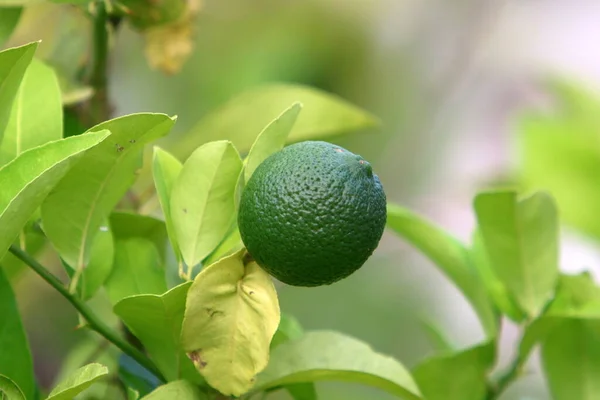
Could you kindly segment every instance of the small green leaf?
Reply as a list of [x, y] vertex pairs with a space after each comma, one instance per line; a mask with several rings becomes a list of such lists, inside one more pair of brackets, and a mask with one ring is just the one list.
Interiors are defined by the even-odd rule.
[[238, 177], [242, 168], [242, 162], [237, 151], [229, 141], [219, 141], [209, 143], [198, 148], [185, 163], [173, 187], [171, 201], [171, 215], [177, 239], [183, 258], [188, 266], [193, 267], [209, 255], [219, 244], [227, 233], [234, 220], [235, 214], [234, 195]]
[[155, 245], [164, 261], [165, 255], [165, 250], [168, 246], [167, 239], [167, 232], [165, 222], [159, 219], [152, 217], [129, 212], [120, 211], [116, 211], [110, 214], [110, 226], [113, 234], [116, 240], [122, 240], [134, 238], [144, 238], [149, 240]]
[[0, 143], [2, 142], [3, 134], [8, 123], [13, 101], [16, 95], [25, 72], [30, 63], [37, 48], [39, 42], [34, 42], [23, 46], [7, 49], [0, 52]]
[[255, 391], [265, 390], [283, 385], [328, 380], [360, 383], [381, 389], [404, 399], [411, 400], [422, 399], [419, 390], [409, 371], [401, 364], [393, 358], [377, 353], [367, 344], [351, 337], [336, 332], [322, 331], [316, 331], [305, 334], [301, 339], [282, 344], [274, 349], [267, 369], [259, 375]]
[[103, 365], [96, 363], [92, 363], [80, 368], [71, 374], [68, 378], [61, 382], [52, 390], [47, 399], [48, 400], [70, 400], [85, 390], [96, 381], [101, 378], [108, 375], [108, 369]]
[[163, 114], [134, 114], [105, 122], [90, 129], [92, 133], [106, 128], [112, 132], [111, 137], [85, 156], [83, 160], [67, 174], [42, 205], [42, 218], [45, 232], [63, 259], [77, 270], [83, 269], [88, 263], [91, 246], [102, 222], [106, 218], [134, 181], [142, 160], [142, 152], [144, 144], [168, 134], [175, 120]]
[[265, 127], [254, 142], [245, 161], [245, 180], [247, 183], [255, 170], [267, 157], [283, 148], [302, 108], [301, 103], [295, 103], [280, 115]]
[[501, 312], [515, 322], [522, 322], [526, 317], [525, 313], [521, 310], [504, 284], [496, 275], [493, 269], [482, 238], [480, 232], [476, 231], [473, 237], [473, 245], [470, 253], [472, 262], [478, 272], [482, 282], [495, 305]]
[[280, 315], [277, 295], [270, 276], [254, 262], [245, 263], [243, 259], [245, 253], [244, 249], [205, 268], [197, 276], [188, 293], [182, 331], [182, 344], [195, 366], [211, 386], [226, 395], [240, 396], [252, 388], [256, 375], [266, 367], [269, 357], [269, 345], [279, 323]]
[[466, 298], [471, 304], [479, 317], [480, 322], [487, 336], [494, 337], [498, 331], [498, 316], [476, 272], [470, 264], [469, 254], [465, 246], [442, 230], [423, 218], [400, 206], [388, 203], [387, 212], [387, 226], [417, 248], [437, 265], [454, 283], [463, 293]]
[[111, 273], [113, 265], [114, 251], [114, 243], [111, 231], [108, 222], [100, 227], [98, 234], [94, 238], [90, 253], [90, 259], [88, 264], [82, 274], [80, 282], [79, 291], [81, 299], [85, 301], [91, 299], [102, 286]]
[[272, 84], [252, 89], [239, 95], [201, 120], [173, 149], [174, 154], [185, 157], [195, 148], [201, 144], [216, 140], [225, 139], [231, 140], [238, 150], [244, 153], [249, 150], [258, 133], [281, 113], [282, 104], [303, 103], [303, 111], [289, 136], [289, 141], [294, 142], [329, 137], [341, 134], [372, 128], [379, 125], [379, 121], [372, 115], [333, 95], [305, 86], [286, 84]]
[[23, 8], [16, 6], [14, 7], [2, 7], [2, 13], [0, 13], [0, 48], [4, 46], [4, 45], [10, 38], [20, 19], [22, 12]]
[[142, 398], [142, 400], [175, 400], [173, 399], [182, 400], [209, 400], [208, 396], [200, 391], [200, 389], [189, 381], [181, 380], [177, 380], [158, 387], [153, 392]]
[[74, 137], [48, 143], [44, 145], [27, 151], [0, 169], [0, 182], [2, 182], [2, 189], [0, 193], [0, 231], [0, 259], [5, 254], [10, 245], [31, 216], [55, 186], [86, 151], [101, 143], [108, 135], [108, 131], [102, 131], [97, 133]]
[[426, 400], [480, 400], [484, 398], [487, 390], [487, 374], [495, 359], [495, 346], [493, 341], [485, 344], [453, 354], [432, 357], [419, 364], [413, 371], [416, 380]]
[[224, 257], [232, 254], [236, 252], [244, 247], [239, 230], [236, 222], [234, 227], [231, 231], [213, 252], [203, 262], [206, 266], [214, 263]]
[[113, 305], [117, 303], [122, 299], [126, 297], [141, 294], [162, 294], [167, 290], [164, 270], [161, 265], [158, 251], [154, 245], [150, 240], [143, 238], [132, 238], [124, 240], [116, 240], [115, 245], [114, 263], [112, 271], [105, 283], [105, 287], [110, 301]]
[[62, 108], [60, 88], [54, 71], [40, 61], [34, 59], [25, 72], [21, 84], [14, 100], [10, 118], [4, 132], [4, 137], [0, 145], [0, 166], [5, 164], [27, 150], [62, 138]]
[[186, 298], [191, 282], [186, 282], [161, 295], [138, 295], [124, 298], [115, 305], [114, 310], [115, 314], [119, 316], [131, 331], [142, 343], [147, 351], [167, 380], [172, 381], [179, 379], [185, 379], [197, 383], [202, 383], [201, 379], [190, 360], [186, 355], [181, 346], [181, 329], [185, 308]]
[[0, 375], [0, 398], [10, 400], [27, 400], [24, 394], [17, 384], [9, 378], [3, 375]]
[[590, 400], [600, 398], [600, 345], [600, 320], [564, 319], [551, 330], [543, 342], [541, 353], [542, 365], [548, 381], [552, 398], [558, 400]]
[[[0, 316], [0, 350], [0, 374], [11, 377], [12, 381], [24, 392], [26, 400], [34, 397], [35, 385], [32, 360], [26, 335], [21, 320], [13, 292], [9, 282], [4, 274], [3, 270], [0, 268]], [[2, 387], [0, 380], [0, 390]]]
[[175, 230], [171, 216], [171, 195], [173, 186], [183, 167], [180, 161], [169, 153], [163, 150], [158, 147], [154, 147], [153, 160], [152, 166], [155, 185], [161, 207], [164, 217], [169, 238], [175, 254], [179, 261], [181, 259], [181, 255], [177, 241]]
[[530, 317], [536, 316], [552, 295], [558, 276], [558, 229], [557, 212], [552, 198], [544, 193], [538, 193], [519, 201], [515, 192], [509, 191], [500, 191], [479, 194], [474, 201], [480, 230], [493, 271], [525, 313]]

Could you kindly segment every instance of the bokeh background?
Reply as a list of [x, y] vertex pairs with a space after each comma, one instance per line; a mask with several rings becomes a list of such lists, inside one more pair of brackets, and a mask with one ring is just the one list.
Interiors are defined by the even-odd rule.
[[[418, 211], [467, 242], [476, 223], [471, 206], [475, 192], [502, 183], [520, 182], [524, 157], [530, 154], [522, 149], [523, 115], [533, 109], [552, 113], [555, 100], [547, 82], [555, 78], [594, 94], [600, 87], [600, 3], [594, 0], [252, 0], [204, 0], [194, 25], [193, 52], [178, 74], [166, 74], [149, 66], [144, 51], [144, 37], [129, 26], [122, 26], [114, 39], [110, 65], [110, 96], [115, 116], [140, 111], [153, 111], [179, 115], [173, 134], [163, 143], [168, 146], [182, 139], [204, 115], [242, 91], [269, 82], [291, 82], [309, 85], [338, 95], [380, 117], [383, 126], [376, 132], [337, 137], [330, 140], [370, 160], [381, 179], [389, 200]], [[467, 301], [434, 265], [392, 233], [387, 232], [374, 256], [352, 277], [329, 287], [307, 289], [278, 286], [282, 310], [297, 317], [305, 329], [335, 329], [369, 342], [377, 351], [392, 355], [412, 367], [437, 348], [431, 330], [439, 331], [458, 348], [466, 348], [483, 339], [483, 333]], [[33, 349], [36, 368], [41, 384], [49, 386], [60, 372], [59, 366], [79, 346], [86, 347], [87, 333], [76, 329], [77, 317], [67, 303], [32, 274], [22, 274], [17, 281], [18, 300]], [[31, 39], [43, 39], [38, 53], [67, 78], [85, 58], [89, 42], [89, 23], [77, 8], [41, 2], [28, 8], [8, 45], [22, 44]], [[595, 238], [572, 226], [564, 227], [561, 268], [566, 271], [590, 270], [600, 272], [600, 255]], [[527, 374], [503, 395], [502, 400], [550, 398], [535, 356], [527, 366]], [[388, 399], [386, 394], [356, 385], [328, 383], [317, 385], [323, 399]], [[517, 328], [506, 322], [502, 331], [501, 364], [511, 358]]]

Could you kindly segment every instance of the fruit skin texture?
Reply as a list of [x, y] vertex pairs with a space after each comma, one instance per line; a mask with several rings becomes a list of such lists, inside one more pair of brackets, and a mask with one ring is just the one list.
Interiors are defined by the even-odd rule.
[[386, 221], [386, 197], [378, 177], [372, 171], [370, 164], [357, 155], [330, 143], [318, 141], [306, 141], [289, 146], [267, 158], [255, 171], [242, 193], [238, 217], [239, 230], [243, 241], [249, 253], [262, 268], [281, 281], [293, 286], [317, 286], [331, 284], [350, 275], [362, 266], [375, 250], [382, 236]]

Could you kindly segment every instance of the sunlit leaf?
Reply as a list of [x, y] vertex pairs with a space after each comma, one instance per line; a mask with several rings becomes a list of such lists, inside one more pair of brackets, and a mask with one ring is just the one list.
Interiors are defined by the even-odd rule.
[[269, 357], [269, 345], [279, 323], [280, 316], [277, 295], [270, 276], [253, 261], [248, 262], [243, 259], [246, 250], [242, 250], [202, 270], [197, 276], [188, 293], [182, 332], [182, 345], [198, 370], [212, 387], [227, 395], [239, 396], [249, 391], [254, 384], [255, 376], [266, 367]]
[[420, 216], [400, 206], [388, 203], [387, 212], [387, 226], [400, 236], [412, 244], [437, 265], [445, 275], [449, 277], [461, 291], [474, 308], [479, 318], [481, 324], [488, 337], [496, 336], [498, 329], [498, 317], [495, 310], [477, 273], [470, 265], [469, 253], [465, 246], [442, 230]]
[[202, 379], [181, 347], [181, 329], [184, 313], [187, 293], [191, 284], [187, 282], [176, 287], [161, 295], [138, 295], [124, 298], [115, 305], [114, 312], [119, 316], [132, 332], [142, 343], [149, 354], [165, 377], [170, 381], [185, 379], [197, 383], [201, 383]]
[[300, 339], [282, 344], [273, 350], [269, 364], [266, 370], [259, 375], [255, 391], [263, 390], [288, 384], [319, 381], [339, 381], [359, 383], [381, 389], [404, 399], [411, 400], [422, 399], [419, 390], [409, 371], [401, 364], [393, 358], [377, 353], [368, 344], [336, 332], [322, 331], [308, 332]]
[[80, 368], [74, 372], [66, 379], [58, 384], [50, 393], [47, 400], [70, 400], [93, 384], [97, 380], [108, 375], [108, 369], [103, 365], [96, 363], [92, 363]]
[[20, 47], [11, 48], [0, 52], [0, 144], [2, 141], [3, 133], [8, 123], [12, 105], [26, 70], [29, 65], [38, 46], [38, 42], [34, 42]]
[[542, 192], [518, 201], [516, 192], [508, 191], [498, 191], [479, 194], [474, 201], [479, 227], [492, 269], [497, 277], [505, 286], [519, 306], [530, 317], [536, 316], [552, 295], [558, 276], [558, 229], [557, 212], [552, 198]]
[[77, 270], [84, 269], [89, 260], [90, 248], [102, 222], [106, 218], [134, 181], [142, 160], [142, 151], [144, 144], [167, 134], [174, 123], [174, 119], [162, 114], [133, 114], [105, 122], [91, 129], [91, 133], [103, 129], [111, 130], [112, 135], [102, 145], [87, 153], [83, 160], [69, 172], [42, 205], [42, 218], [46, 234], [65, 261]]
[[[0, 319], [0, 361], [0, 374], [10, 378], [21, 392], [22, 389], [26, 399], [33, 398], [35, 387], [32, 359], [27, 339], [11, 286], [1, 268], [0, 270]], [[0, 389], [4, 388], [2, 383], [6, 384], [7, 389], [14, 393], [14, 388], [9, 387], [7, 382], [0, 380]]]
[[265, 127], [254, 142], [245, 161], [244, 175], [246, 183], [250, 178], [255, 170], [267, 157], [283, 148], [301, 110], [302, 106], [300, 103], [295, 103]]
[[195, 266], [212, 252], [216, 248], [227, 233], [234, 220], [235, 214], [234, 196], [238, 177], [242, 168], [242, 162], [235, 148], [227, 141], [210, 142], [200, 147], [188, 158], [174, 184], [171, 197], [171, 215], [178, 242], [183, 258], [188, 266]]
[[54, 71], [40, 61], [34, 59], [26, 70], [15, 98], [9, 120], [5, 130], [3, 139], [0, 145], [0, 165], [5, 164], [27, 150], [44, 144], [62, 138], [62, 123], [63, 119], [60, 89]]
[[108, 135], [108, 131], [101, 131], [96, 133], [66, 139], [48, 143], [44, 145], [27, 151], [0, 169], [0, 182], [2, 182], [2, 189], [0, 193], [0, 230], [0, 259], [4, 255], [10, 245], [31, 216], [58, 182], [65, 176], [86, 151], [101, 143]]
[[9, 378], [3, 375], [0, 375], [0, 398], [5, 398], [8, 400], [27, 400], [24, 394], [17, 384]]
[[274, 84], [257, 87], [242, 93], [211, 113], [203, 119], [180, 141], [176, 143], [172, 151], [179, 156], [184, 157], [190, 154], [193, 149], [202, 144], [215, 140], [224, 139], [231, 140], [239, 151], [246, 153], [261, 130], [277, 117], [282, 112], [282, 106], [298, 102], [303, 103], [303, 109], [289, 137], [289, 141], [295, 142], [305, 140], [322, 139], [341, 134], [372, 128], [379, 124], [378, 120], [370, 114], [333, 95], [309, 87], [289, 84]]
[[158, 387], [153, 392], [142, 398], [142, 400], [175, 400], [173, 399], [182, 400], [209, 400], [208, 396], [200, 391], [200, 389], [191, 382], [183, 380], [177, 380]]

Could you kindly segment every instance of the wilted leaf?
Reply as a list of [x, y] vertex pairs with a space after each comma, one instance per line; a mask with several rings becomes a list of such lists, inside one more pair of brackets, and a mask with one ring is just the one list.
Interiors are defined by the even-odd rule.
[[419, 390], [409, 371], [401, 364], [393, 358], [377, 353], [369, 346], [363, 342], [336, 332], [322, 331], [308, 332], [300, 339], [282, 344], [273, 350], [269, 364], [266, 370], [259, 375], [255, 391], [264, 390], [289, 384], [329, 380], [360, 383], [381, 389], [404, 399], [411, 400], [422, 399]]
[[235, 148], [227, 141], [210, 142], [198, 148], [185, 163], [173, 186], [171, 198], [171, 215], [178, 243], [184, 260], [189, 267], [193, 267], [205, 258], [216, 248], [227, 233], [234, 220], [235, 214], [234, 196], [238, 177], [242, 168], [242, 162]]
[[188, 293], [182, 332], [182, 345], [198, 370], [212, 387], [227, 395], [241, 396], [252, 388], [256, 375], [266, 367], [269, 357], [269, 345], [279, 323], [280, 316], [277, 295], [270, 276], [254, 262], [247, 263], [243, 258], [246, 250], [242, 250], [202, 270], [197, 276]]
[[50, 393], [47, 400], [70, 400], [93, 384], [97, 380], [108, 375], [108, 369], [103, 365], [96, 363], [92, 363], [80, 368], [74, 372], [65, 380], [59, 383]]
[[4, 254], [30, 217], [40, 205], [49, 193], [86, 151], [101, 143], [108, 135], [108, 131], [101, 131], [96, 133], [55, 141], [27, 151], [0, 169], [0, 182], [2, 182], [2, 189], [0, 193], [0, 239], [0, 259]]

